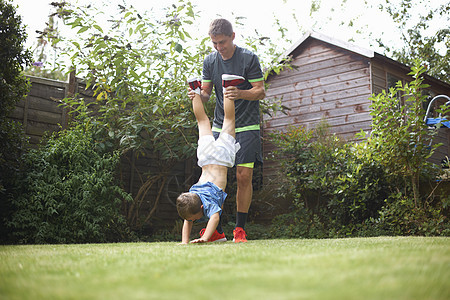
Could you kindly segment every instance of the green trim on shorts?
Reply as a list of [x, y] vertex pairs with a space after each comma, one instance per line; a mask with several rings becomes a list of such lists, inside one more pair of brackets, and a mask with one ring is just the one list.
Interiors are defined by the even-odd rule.
[[211, 80], [202, 80], [202, 82], [208, 82], [208, 83], [213, 81]]
[[253, 169], [254, 167], [254, 162], [250, 163], [248, 163], [238, 164], [237, 166], [250, 168]]
[[249, 80], [248, 80], [250, 83], [253, 82], [263, 81], [265, 79], [262, 77], [260, 78]]
[[[236, 128], [235, 131], [237, 133], [246, 131], [259, 130], [260, 130], [260, 125], [258, 124], [254, 125], [252, 125]], [[223, 129], [213, 126], [212, 129], [212, 131], [220, 133], [222, 130]]]

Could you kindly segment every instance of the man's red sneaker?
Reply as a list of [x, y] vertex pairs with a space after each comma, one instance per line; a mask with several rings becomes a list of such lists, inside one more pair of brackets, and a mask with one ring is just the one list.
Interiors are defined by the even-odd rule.
[[243, 228], [239, 227], [236, 227], [233, 231], [233, 233], [234, 237], [233, 242], [238, 243], [243, 242], [247, 242], [246, 236], [247, 236]]
[[[227, 241], [226, 237], [224, 233], [220, 234], [216, 229], [211, 237], [208, 241], [209, 242], [225, 242]], [[203, 236], [206, 229], [207, 228], [204, 228], [199, 232], [201, 238]]]

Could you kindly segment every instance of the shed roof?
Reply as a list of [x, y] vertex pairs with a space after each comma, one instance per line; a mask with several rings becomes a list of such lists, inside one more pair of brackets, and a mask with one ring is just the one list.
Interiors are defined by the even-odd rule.
[[313, 31], [309, 31], [300, 39], [289, 49], [283, 54], [283, 58], [289, 56], [303, 43], [310, 38], [313, 38], [342, 48], [369, 58], [373, 58], [375, 53], [375, 52], [341, 40], [333, 38], [317, 32]]
[[[411, 71], [410, 67], [388, 57], [357, 45], [334, 38], [312, 30], [311, 30], [306, 33], [286, 51], [284, 53], [282, 56], [282, 60], [289, 56], [293, 55], [296, 50], [309, 39], [315, 39], [339, 47], [343, 49], [360, 55], [366, 57], [370, 59], [375, 59], [380, 61], [384, 63], [390, 64], [402, 69], [407, 73]], [[446, 89], [450, 89], [450, 84], [449, 84], [426, 74], [423, 76], [428, 80], [436, 84], [444, 86]]]

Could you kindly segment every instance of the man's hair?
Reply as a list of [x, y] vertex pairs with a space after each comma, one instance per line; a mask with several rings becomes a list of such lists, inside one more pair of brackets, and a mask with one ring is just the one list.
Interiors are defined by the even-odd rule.
[[187, 192], [179, 195], [176, 201], [177, 210], [181, 218], [185, 219], [186, 220], [190, 217], [200, 212], [202, 203], [198, 195], [194, 193]]
[[232, 24], [227, 20], [225, 19], [216, 19], [211, 22], [209, 29], [209, 36], [217, 36], [219, 35], [232, 36], [233, 32]]

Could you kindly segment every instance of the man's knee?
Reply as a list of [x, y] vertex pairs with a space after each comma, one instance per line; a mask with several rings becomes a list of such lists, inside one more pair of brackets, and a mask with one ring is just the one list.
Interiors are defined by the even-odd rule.
[[252, 182], [253, 170], [252, 168], [242, 167], [237, 167], [237, 170], [236, 177], [238, 185], [244, 185], [251, 184]]

